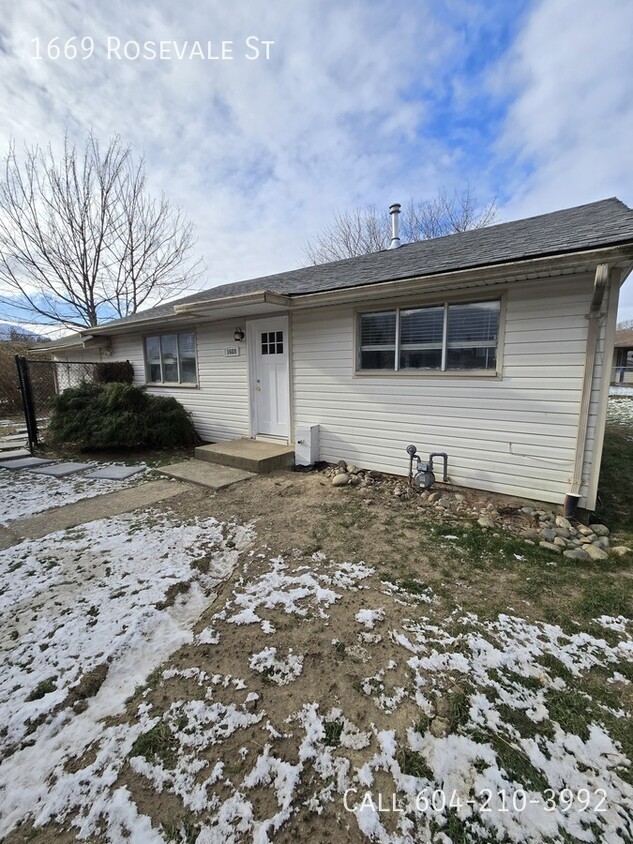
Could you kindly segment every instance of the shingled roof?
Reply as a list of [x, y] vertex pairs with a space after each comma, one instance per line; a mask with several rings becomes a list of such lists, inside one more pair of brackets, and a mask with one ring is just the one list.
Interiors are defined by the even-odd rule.
[[174, 306], [218, 299], [263, 291], [294, 297], [316, 293], [473, 268], [633, 242], [633, 211], [615, 197], [564, 210], [405, 245], [393, 250], [387, 250], [325, 264], [317, 265], [214, 287], [99, 326], [100, 333], [108, 326], [116, 326], [175, 314]]

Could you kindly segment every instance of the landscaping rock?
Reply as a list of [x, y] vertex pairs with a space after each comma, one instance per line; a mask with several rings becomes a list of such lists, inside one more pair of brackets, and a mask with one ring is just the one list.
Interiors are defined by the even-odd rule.
[[563, 550], [552, 542], [544, 541], [540, 541], [539, 546], [547, 550], [553, 551], [560, 554]]
[[402, 496], [404, 491], [402, 487], [400, 485], [396, 485], [394, 488], [393, 493], [394, 496], [398, 497]]
[[347, 465], [346, 469], [349, 474], [357, 474], [360, 470], [356, 465], [350, 464], [351, 465]]
[[608, 536], [610, 532], [609, 528], [602, 524], [591, 524], [589, 527], [594, 534], [599, 537]]
[[556, 536], [553, 541], [553, 544], [557, 546], [562, 548], [566, 548], [567, 546], [565, 539], [559, 536]]
[[538, 532], [533, 530], [528, 529], [521, 532], [521, 537], [527, 540], [531, 540], [532, 542], [536, 542], [540, 541], [540, 536]]
[[429, 503], [433, 504], [441, 498], [441, 494], [438, 492], [434, 492], [429, 495], [428, 500]]
[[611, 553], [619, 557], [623, 557], [627, 555], [633, 553], [633, 549], [626, 546], [615, 546], [611, 548]]
[[593, 543], [593, 545], [603, 549], [604, 550], [608, 550], [609, 546], [609, 538], [605, 536], [597, 538]]
[[541, 539], [549, 543], [553, 543], [553, 542], [557, 535], [555, 529], [546, 528], [540, 531], [540, 535]]
[[342, 487], [347, 485], [349, 481], [349, 476], [346, 472], [336, 474], [332, 480], [332, 485], [335, 487]]
[[435, 702], [435, 708], [437, 715], [441, 718], [447, 719], [450, 715], [450, 700], [446, 697], [438, 697]]
[[442, 738], [446, 736], [450, 729], [450, 723], [447, 718], [439, 717], [435, 717], [431, 723], [430, 727], [430, 731], [433, 736], [437, 738]]
[[482, 527], [490, 529], [495, 528], [495, 524], [492, 519], [484, 515], [479, 518], [477, 523]]
[[568, 531], [572, 528], [572, 526], [568, 519], [563, 516], [556, 516], [555, 522], [557, 527], [562, 528]]
[[575, 548], [563, 551], [563, 556], [570, 559], [581, 561], [589, 561], [591, 558], [589, 554], [584, 550], [580, 548]]
[[357, 486], [361, 485], [362, 481], [362, 479], [356, 474], [351, 474], [349, 477], [349, 485], [353, 486]]
[[584, 548], [586, 552], [590, 558], [597, 561], [604, 560], [608, 559], [608, 555], [606, 551], [599, 547], [595, 545], [589, 545]]

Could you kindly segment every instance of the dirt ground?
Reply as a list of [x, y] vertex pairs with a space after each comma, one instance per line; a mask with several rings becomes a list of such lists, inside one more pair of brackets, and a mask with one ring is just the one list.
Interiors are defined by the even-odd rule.
[[[137, 737], [113, 782], [160, 833], [160, 840], [211, 842], [251, 841], [302, 842], [419, 841], [502, 841], [510, 827], [480, 832], [461, 808], [432, 818], [386, 812], [374, 828], [341, 802], [344, 782], [365, 782], [390, 800], [415, 783], [438, 781], [438, 751], [432, 741], [447, 742], [470, 731], [484, 745], [486, 740], [469, 721], [470, 677], [452, 668], [469, 650], [472, 635], [487, 635], [505, 614], [517, 614], [531, 636], [545, 637], [543, 624], [557, 622], [563, 631], [579, 623], [569, 609], [606, 577], [605, 567], [561, 565], [509, 533], [490, 533], [425, 505], [419, 499], [399, 500], [386, 487], [335, 488], [324, 474], [283, 472], [255, 477], [214, 494], [192, 485], [157, 506], [175, 520], [214, 518], [225, 523], [253, 524], [256, 538], [195, 628], [195, 641], [177, 651], [128, 702], [126, 713], [105, 723], [111, 730], [128, 730]], [[517, 664], [503, 680], [491, 671], [483, 688], [510, 725], [506, 734], [487, 726], [488, 738], [508, 781], [543, 790], [548, 782], [517, 748], [518, 739], [529, 741], [539, 728], [512, 709], [508, 695], [524, 695]], [[4, 841], [76, 841], [78, 812], [36, 828], [29, 820], [6, 837]], [[100, 776], [98, 743], [67, 763], [65, 770]], [[109, 824], [94, 826], [86, 840], [155, 840]], [[623, 680], [616, 683], [621, 709], [633, 708], [631, 685]], [[430, 641], [443, 658], [423, 672], [420, 659]], [[630, 591], [630, 566], [612, 561], [608, 566]], [[545, 825], [526, 828], [525, 840], [547, 840]], [[556, 743], [553, 708], [543, 735]], [[544, 661], [529, 669], [535, 677], [555, 670]], [[585, 631], [599, 634], [591, 611], [583, 621]], [[431, 736], [428, 727], [442, 715], [446, 724]], [[445, 745], [442, 754], [459, 758], [458, 746]], [[246, 608], [257, 620], [234, 621]], [[466, 631], [463, 614], [473, 614], [472, 630]], [[388, 737], [393, 733], [397, 746], [389, 756]], [[210, 815], [216, 817], [210, 833], [203, 828]], [[245, 821], [244, 794], [253, 818]], [[215, 707], [213, 716], [200, 714], [205, 706]], [[234, 812], [218, 819], [224, 805]], [[511, 758], [504, 743], [517, 751]], [[482, 506], [493, 497], [479, 496]]]

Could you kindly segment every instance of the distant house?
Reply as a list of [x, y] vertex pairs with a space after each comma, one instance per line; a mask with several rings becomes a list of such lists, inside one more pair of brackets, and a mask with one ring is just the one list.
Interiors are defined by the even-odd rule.
[[208, 442], [260, 437], [294, 444], [298, 427], [319, 425], [318, 459], [325, 461], [348, 460], [360, 466], [403, 475], [408, 472], [407, 444], [414, 443], [422, 454], [433, 451], [448, 452], [451, 484], [559, 503], [577, 495], [583, 508], [595, 507], [613, 349], [619, 288], [633, 265], [633, 212], [615, 197], [571, 209], [407, 245], [364, 256], [212, 288], [50, 344], [58, 358], [99, 360], [103, 355], [132, 361], [137, 381], [156, 393], [173, 395], [192, 412], [197, 431]]
[[619, 385], [629, 385], [633, 384], [633, 329], [616, 331], [614, 347], [614, 364], [612, 374], [612, 384]]

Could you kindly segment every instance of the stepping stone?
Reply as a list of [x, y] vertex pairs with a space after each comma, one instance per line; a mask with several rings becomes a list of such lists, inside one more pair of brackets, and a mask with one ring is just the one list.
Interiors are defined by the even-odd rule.
[[45, 475], [59, 478], [74, 474], [93, 468], [95, 464], [91, 463], [68, 462], [51, 465], [48, 468], [36, 469], [36, 474]]
[[8, 443], [18, 441], [23, 441], [28, 438], [27, 434], [19, 432], [18, 433], [2, 436], [2, 443]]
[[26, 458], [31, 456], [30, 450], [26, 448], [14, 448], [5, 450], [0, 447], [0, 461], [12, 461], [18, 458]]
[[29, 456], [16, 459], [7, 459], [0, 461], [0, 467], [3, 468], [11, 469], [32, 468], [45, 466], [53, 463], [53, 460], [33, 457]]
[[125, 480], [132, 476], [145, 470], [145, 467], [115, 466], [111, 466], [109, 467], [104, 467], [88, 473], [85, 477], [92, 478], [115, 480]]

